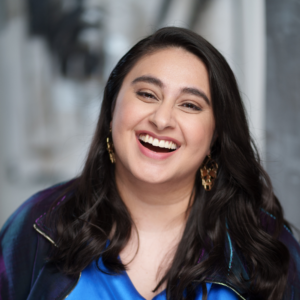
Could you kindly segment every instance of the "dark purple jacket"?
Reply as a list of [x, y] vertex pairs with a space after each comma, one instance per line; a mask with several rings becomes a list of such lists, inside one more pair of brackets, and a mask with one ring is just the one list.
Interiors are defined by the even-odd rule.
[[[48, 261], [49, 254], [53, 246], [55, 246], [55, 236], [52, 230], [45, 225], [45, 217], [46, 213], [68, 183], [55, 186], [40, 192], [36, 194], [29, 199], [9, 218], [1, 230], [0, 239], [0, 300], [44, 300], [65, 299], [76, 285], [80, 276], [68, 276], [60, 272], [55, 265]], [[289, 277], [284, 298], [286, 300], [293, 300], [300, 299], [300, 247], [289, 230], [285, 227], [279, 238], [289, 249], [291, 257]], [[241, 255], [235, 247], [228, 234], [227, 244], [225, 251], [228, 258], [228, 268], [236, 274], [242, 273], [245, 278], [249, 277], [243, 263]], [[247, 295], [246, 291], [242, 290], [228, 279], [226, 276], [216, 275], [208, 281], [227, 286], [232, 289], [239, 295], [241, 299], [250, 299]], [[263, 218], [268, 218], [270, 222], [275, 222], [274, 217], [266, 213], [263, 213]], [[204, 259], [207, 254], [201, 253], [201, 259]], [[57, 206], [52, 210], [55, 214]]]

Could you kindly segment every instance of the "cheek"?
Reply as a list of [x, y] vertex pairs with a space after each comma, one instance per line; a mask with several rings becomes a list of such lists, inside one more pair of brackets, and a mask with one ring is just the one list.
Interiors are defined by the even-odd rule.
[[121, 134], [124, 134], [127, 130], [130, 131], [145, 118], [146, 112], [142, 102], [139, 101], [132, 96], [120, 95], [117, 100], [115, 110], [114, 109], [112, 124], [114, 136], [119, 138]]
[[197, 120], [197, 118], [193, 123], [191, 120], [187, 120], [185, 124], [184, 133], [185, 131], [185, 137], [187, 144], [191, 146], [191, 151], [196, 152], [201, 156], [208, 151], [209, 151], [214, 131], [214, 123], [213, 119], [209, 116], [206, 118], [201, 118], [201, 120]]
[[113, 115], [113, 125], [117, 125], [128, 128], [128, 127], [132, 127], [136, 125], [140, 122], [144, 120], [153, 110], [153, 106], [146, 103], [136, 98], [136, 97], [132, 91], [125, 93], [121, 93], [118, 97], [116, 102], [116, 106]]
[[132, 118], [130, 117], [132, 109], [132, 108], [129, 101], [126, 101], [126, 99], [118, 97], [113, 115], [113, 128], [115, 131], [119, 131], [121, 129], [130, 125]]

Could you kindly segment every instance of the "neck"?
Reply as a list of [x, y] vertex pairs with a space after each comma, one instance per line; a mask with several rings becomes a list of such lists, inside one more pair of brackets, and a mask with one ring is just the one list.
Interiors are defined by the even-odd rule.
[[194, 181], [190, 179], [185, 182], [161, 183], [157, 184], [147, 183], [131, 179], [130, 177], [120, 176], [116, 171], [116, 182], [119, 193], [122, 199], [130, 213], [133, 220], [139, 232], [156, 233], [162, 233], [168, 231], [181, 230], [185, 225], [192, 199], [191, 195], [193, 190]]

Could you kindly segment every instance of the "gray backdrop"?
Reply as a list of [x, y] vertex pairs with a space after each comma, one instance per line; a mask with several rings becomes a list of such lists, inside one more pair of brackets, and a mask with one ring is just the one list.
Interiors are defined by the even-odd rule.
[[267, 0], [266, 5], [267, 27], [267, 78], [266, 101], [266, 155], [267, 159], [266, 164], [267, 170], [271, 177], [275, 190], [283, 206], [288, 219], [296, 226], [300, 229], [300, 200], [299, 196], [300, 192], [300, 84], [300, 1], [290, 0]]

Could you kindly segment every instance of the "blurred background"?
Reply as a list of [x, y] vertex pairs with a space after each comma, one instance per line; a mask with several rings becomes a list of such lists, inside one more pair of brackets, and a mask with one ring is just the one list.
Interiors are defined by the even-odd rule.
[[192, 29], [206, 38], [225, 56], [236, 75], [248, 115], [252, 134], [257, 143], [264, 165], [271, 177], [276, 192], [284, 208], [286, 218], [300, 229], [300, 100], [300, 0], [294, 0], [126, 0], [0, 0], [0, 227], [14, 210], [26, 199], [35, 192], [58, 182], [70, 179], [80, 173], [96, 124], [106, 79], [119, 58], [137, 41], [163, 26], [178, 26]]

